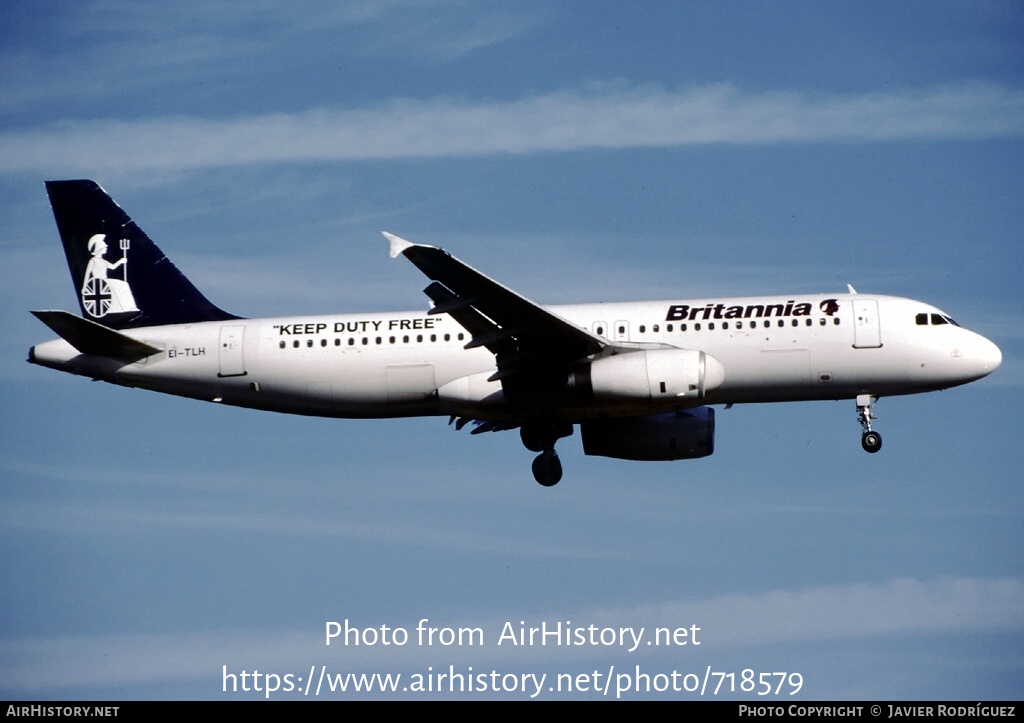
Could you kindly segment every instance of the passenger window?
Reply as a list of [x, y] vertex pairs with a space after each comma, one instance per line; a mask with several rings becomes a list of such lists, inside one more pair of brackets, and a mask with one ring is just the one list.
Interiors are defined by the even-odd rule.
[[645, 325], [640, 325], [639, 328], [639, 332], [641, 333], [645, 333], [645, 329], [646, 329]]

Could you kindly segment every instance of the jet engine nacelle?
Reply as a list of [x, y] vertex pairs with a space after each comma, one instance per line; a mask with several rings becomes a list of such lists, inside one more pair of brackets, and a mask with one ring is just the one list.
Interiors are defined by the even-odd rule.
[[664, 461], [699, 458], [711, 455], [714, 449], [714, 409], [707, 407], [698, 407], [688, 410], [641, 417], [614, 418], [583, 422], [580, 426], [584, 451], [588, 455], [640, 461]]
[[716, 389], [724, 381], [724, 368], [715, 358], [701, 351], [681, 349], [657, 349], [624, 353], [598, 359], [573, 374], [572, 386], [597, 400], [630, 400], [702, 399], [707, 391]]

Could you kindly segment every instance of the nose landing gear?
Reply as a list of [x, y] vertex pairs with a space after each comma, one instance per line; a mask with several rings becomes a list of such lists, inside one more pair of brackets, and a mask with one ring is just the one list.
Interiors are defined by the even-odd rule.
[[869, 453], [876, 453], [881, 449], [882, 443], [882, 438], [880, 434], [872, 430], [871, 421], [877, 417], [873, 412], [873, 406], [878, 399], [869, 395], [857, 395], [856, 402], [858, 414], [858, 419], [864, 431], [862, 435], [861, 443], [864, 450]]

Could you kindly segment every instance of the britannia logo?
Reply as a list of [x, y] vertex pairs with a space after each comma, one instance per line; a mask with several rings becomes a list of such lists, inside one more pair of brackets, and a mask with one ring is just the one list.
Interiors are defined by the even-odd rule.
[[[139, 311], [128, 283], [127, 268], [127, 255], [130, 245], [129, 239], [121, 239], [119, 244], [123, 256], [116, 262], [107, 261], [105, 255], [108, 250], [105, 234], [95, 234], [88, 241], [87, 248], [92, 257], [88, 263], [81, 291], [83, 307], [88, 315], [95, 318], [100, 318], [110, 314]], [[120, 268], [121, 278], [109, 278], [108, 273]]]
[[830, 299], [823, 301], [819, 304], [819, 308], [822, 313], [828, 316], [834, 316], [840, 309], [837, 299]]

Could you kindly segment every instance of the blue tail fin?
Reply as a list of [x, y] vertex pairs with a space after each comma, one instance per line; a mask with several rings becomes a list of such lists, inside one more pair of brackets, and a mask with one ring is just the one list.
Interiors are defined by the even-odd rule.
[[90, 180], [46, 181], [47, 190], [81, 308], [84, 317], [113, 329], [238, 319], [209, 302], [98, 184]]

